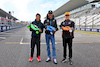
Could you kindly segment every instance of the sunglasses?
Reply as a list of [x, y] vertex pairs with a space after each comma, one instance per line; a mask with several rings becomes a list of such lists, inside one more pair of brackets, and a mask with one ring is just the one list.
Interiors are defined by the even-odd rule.
[[66, 15], [64, 16], [68, 16], [70, 15]]

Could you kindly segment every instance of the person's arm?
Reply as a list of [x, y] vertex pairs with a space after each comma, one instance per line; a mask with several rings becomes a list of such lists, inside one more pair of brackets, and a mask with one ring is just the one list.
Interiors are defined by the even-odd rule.
[[38, 32], [43, 33], [43, 31], [44, 25], [41, 23], [42, 24], [41, 28], [42, 29]]
[[46, 19], [44, 22], [44, 26], [46, 29], [47, 24]]
[[[30, 31], [34, 31], [31, 29], [30, 27]], [[30, 25], [34, 23], [32, 21], [32, 23]]]
[[59, 25], [60, 29], [62, 29], [63, 25], [63, 22]]
[[55, 26], [57, 32], [58, 30], [57, 21], [55, 19]]
[[46, 19], [44, 22], [44, 27], [48, 32], [47, 28], [47, 24], [48, 26]]
[[73, 22], [72, 21], [71, 26], [71, 27], [74, 32], [75, 28], [75, 23]]

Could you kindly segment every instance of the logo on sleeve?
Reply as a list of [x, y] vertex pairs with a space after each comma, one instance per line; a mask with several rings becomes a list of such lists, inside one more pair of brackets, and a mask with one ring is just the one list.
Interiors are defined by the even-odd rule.
[[49, 22], [49, 20], [46, 21]]
[[65, 25], [65, 22], [61, 23], [64, 25]]
[[68, 24], [71, 24], [71, 22], [68, 22]]
[[55, 22], [55, 20], [52, 21]]

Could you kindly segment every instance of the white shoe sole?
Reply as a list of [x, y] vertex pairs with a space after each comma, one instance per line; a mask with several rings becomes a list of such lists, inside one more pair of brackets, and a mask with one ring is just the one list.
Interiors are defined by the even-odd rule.
[[31, 62], [34, 60], [32, 58], [32, 61], [28, 61]]
[[40, 61], [37, 59], [38, 62], [42, 62]]
[[68, 62], [66, 61], [68, 60], [64, 60], [64, 61], [61, 62], [63, 63]]

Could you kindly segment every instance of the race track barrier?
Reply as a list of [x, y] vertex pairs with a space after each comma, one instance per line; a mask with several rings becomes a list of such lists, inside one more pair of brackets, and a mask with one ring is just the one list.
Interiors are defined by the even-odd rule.
[[0, 32], [2, 32], [14, 29], [20, 28], [25, 26], [27, 25], [23, 25], [19, 26], [0, 26]]
[[94, 28], [75, 28], [75, 30], [84, 31], [95, 32], [100, 32], [100, 29]]

